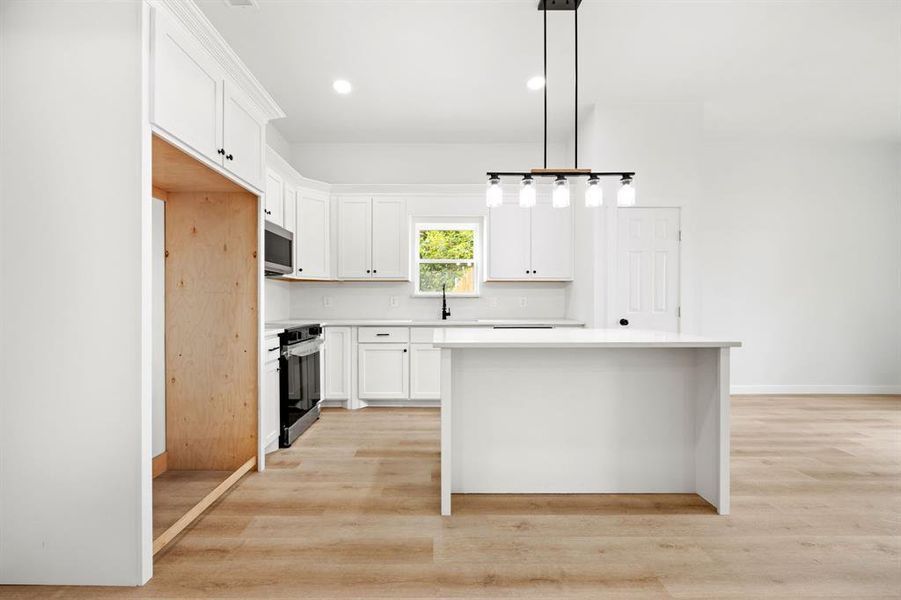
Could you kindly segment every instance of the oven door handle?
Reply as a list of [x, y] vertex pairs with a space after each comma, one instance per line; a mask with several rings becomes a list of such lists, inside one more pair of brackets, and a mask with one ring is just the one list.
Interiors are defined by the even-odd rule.
[[320, 337], [309, 340], [288, 346], [284, 353], [284, 358], [293, 357], [305, 357], [319, 352], [321, 347], [323, 344], [323, 339]]

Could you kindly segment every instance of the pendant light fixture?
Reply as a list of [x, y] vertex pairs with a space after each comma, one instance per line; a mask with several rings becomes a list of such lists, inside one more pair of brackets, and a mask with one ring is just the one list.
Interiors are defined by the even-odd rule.
[[553, 185], [552, 200], [552, 206], [555, 208], [564, 208], [569, 207], [570, 203], [569, 181], [562, 175], [557, 175]]
[[529, 208], [535, 205], [537, 197], [535, 181], [531, 175], [525, 175], [522, 180], [520, 187], [519, 198], [519, 206], [525, 208]]
[[624, 176], [621, 181], [622, 185], [617, 194], [617, 202], [618, 206], [629, 207], [635, 205], [636, 201], [635, 190], [632, 184], [632, 178]]
[[486, 203], [489, 208], [492, 208], [501, 206], [503, 202], [503, 192], [500, 178], [496, 175], [491, 175], [487, 184], [486, 197]]
[[601, 207], [603, 203], [603, 190], [600, 184], [600, 179], [596, 176], [592, 175], [588, 178], [585, 194], [585, 206], [591, 208]]
[[[487, 172], [489, 178], [486, 194], [486, 203], [488, 207], [498, 207], [504, 202], [501, 187], [501, 177], [521, 177], [519, 205], [525, 208], [534, 206], [536, 201], [536, 184], [533, 177], [553, 177], [552, 206], [556, 208], [564, 208], [570, 206], [570, 190], [569, 177], [588, 177], [585, 195], [585, 207], [600, 207], [603, 202], [603, 192], [600, 185], [600, 177], [620, 177], [622, 186], [617, 195], [617, 203], [621, 206], [631, 206], [635, 204], [635, 191], [631, 184], [635, 172], [594, 172], [590, 169], [579, 169], [578, 164], [578, 11], [581, 0], [539, 0], [538, 8], [543, 14], [544, 52], [544, 68], [542, 78], [544, 82], [544, 158], [543, 168], [534, 168], [527, 172]], [[548, 169], [547, 161], [547, 11], [572, 11], [574, 16], [574, 48], [575, 52], [574, 65], [575, 76], [574, 113], [574, 155], [573, 168]]]

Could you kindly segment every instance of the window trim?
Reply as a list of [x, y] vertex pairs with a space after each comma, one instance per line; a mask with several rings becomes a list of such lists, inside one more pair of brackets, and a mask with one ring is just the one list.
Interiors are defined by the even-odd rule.
[[[482, 270], [481, 239], [482, 221], [470, 218], [430, 219], [424, 218], [414, 221], [412, 235], [413, 241], [412, 245], [413, 297], [441, 297], [441, 292], [426, 292], [420, 291], [420, 264], [473, 264], [474, 292], [461, 293], [447, 292], [447, 298], [475, 298], [481, 296], [481, 276]], [[473, 230], [473, 259], [421, 259], [419, 255], [419, 237], [422, 230]]]

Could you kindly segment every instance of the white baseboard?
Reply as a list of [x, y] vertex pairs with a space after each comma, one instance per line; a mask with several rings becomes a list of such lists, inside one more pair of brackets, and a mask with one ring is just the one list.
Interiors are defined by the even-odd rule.
[[901, 394], [901, 385], [731, 385], [730, 392], [734, 395], [812, 395], [817, 394], [832, 395], [854, 395], [871, 394], [886, 395]]

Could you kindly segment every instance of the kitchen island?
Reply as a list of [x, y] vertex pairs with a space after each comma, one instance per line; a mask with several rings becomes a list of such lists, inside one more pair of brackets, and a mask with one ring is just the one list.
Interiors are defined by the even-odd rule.
[[525, 330], [464, 328], [436, 330], [433, 345], [441, 350], [441, 514], [451, 514], [451, 493], [697, 493], [721, 514], [729, 513], [729, 350], [741, 343], [680, 334], [636, 330], [552, 329]]

